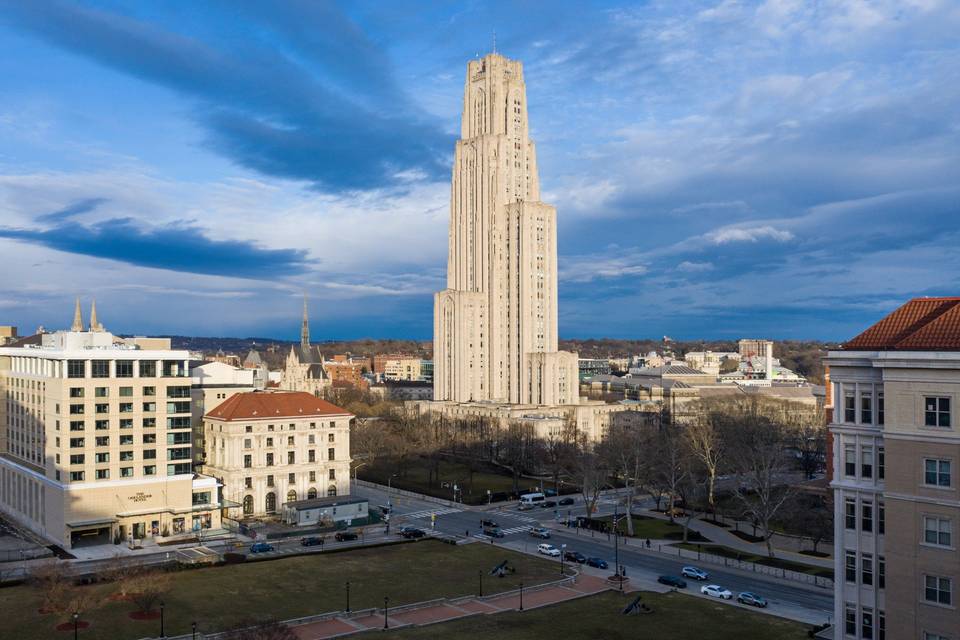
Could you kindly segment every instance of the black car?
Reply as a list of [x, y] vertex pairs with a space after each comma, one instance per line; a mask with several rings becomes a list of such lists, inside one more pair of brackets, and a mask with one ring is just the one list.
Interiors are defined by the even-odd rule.
[[567, 497], [560, 499], [558, 504], [561, 506], [566, 506], [573, 505], [575, 502], [574, 498], [568, 497]]
[[552, 500], [545, 500], [544, 502], [540, 503], [541, 508], [554, 508], [557, 506], [557, 502]]
[[586, 561], [587, 566], [603, 569], [608, 568], [608, 563], [604, 560], [600, 558], [594, 557], [589, 557]]
[[663, 575], [658, 577], [657, 581], [662, 584], [676, 588], [686, 588], [687, 584], [686, 581], [678, 577], [669, 575]]
[[426, 534], [423, 530], [416, 528], [409, 528], [401, 531], [401, 536], [408, 539], [415, 539], [420, 538], [425, 536]]
[[486, 527], [495, 528], [499, 527], [498, 523], [492, 520], [488, 519], [481, 519], [480, 524], [482, 528]]
[[575, 551], [566, 551], [564, 554], [564, 560], [581, 564], [587, 563], [587, 558], [582, 553]]
[[505, 533], [503, 531], [500, 527], [486, 527], [483, 529], [483, 533], [488, 536], [495, 538], [501, 538], [505, 537]]
[[358, 539], [358, 534], [351, 532], [337, 532], [335, 535], [335, 540], [340, 541], [349, 541]]
[[320, 537], [314, 536], [309, 536], [301, 538], [301, 545], [306, 547], [307, 546], [322, 546], [324, 543], [324, 539]]

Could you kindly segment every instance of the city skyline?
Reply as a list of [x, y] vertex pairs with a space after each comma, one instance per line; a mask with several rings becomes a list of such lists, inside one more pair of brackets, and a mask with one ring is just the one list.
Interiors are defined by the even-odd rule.
[[958, 157], [957, 9], [934, 0], [905, 3], [747, 3], [603, 5], [586, 12], [562, 3], [546, 17], [535, 5], [498, 4], [404, 12], [366, 3], [343, 6], [290, 3], [269, 11], [212, 4], [204, 13], [110, 3], [7, 5], [0, 20], [0, 239], [7, 275], [0, 287], [0, 318], [28, 333], [38, 325], [65, 329], [75, 296], [96, 297], [103, 323], [115, 332], [297, 338], [302, 293], [310, 295], [311, 332], [320, 340], [369, 337], [430, 339], [433, 291], [443, 288], [451, 158], [460, 114], [462, 64], [493, 47], [525, 63], [533, 136], [538, 140], [543, 198], [559, 209], [559, 336], [730, 339], [750, 334], [779, 338], [839, 339], [855, 334], [907, 298], [957, 291]]

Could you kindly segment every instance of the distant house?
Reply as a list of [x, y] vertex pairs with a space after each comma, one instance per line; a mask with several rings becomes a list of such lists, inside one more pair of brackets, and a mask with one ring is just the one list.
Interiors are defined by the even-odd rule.
[[367, 499], [346, 497], [327, 497], [321, 498], [301, 500], [285, 503], [282, 508], [282, 521], [287, 524], [297, 526], [346, 524], [347, 526], [363, 524], [367, 522], [369, 506]]

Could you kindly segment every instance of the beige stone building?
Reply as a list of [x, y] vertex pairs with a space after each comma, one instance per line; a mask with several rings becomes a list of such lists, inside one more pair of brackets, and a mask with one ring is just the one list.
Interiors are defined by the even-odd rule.
[[332, 382], [324, 366], [323, 357], [318, 346], [314, 346], [310, 344], [309, 324], [306, 299], [304, 301], [300, 344], [292, 346], [286, 359], [284, 369], [279, 384], [280, 389], [292, 391], [302, 391], [320, 397], [325, 389], [331, 386]]
[[39, 344], [0, 348], [0, 427], [5, 435], [0, 443], [0, 510], [34, 532], [68, 549], [77, 545], [185, 534], [192, 530], [219, 528], [218, 484], [214, 479], [194, 474], [192, 466], [191, 403], [188, 352], [170, 349], [169, 339], [120, 339], [105, 331], [92, 311], [89, 331], [83, 325], [78, 302], [72, 330], [41, 335]]
[[960, 531], [960, 420], [956, 410], [960, 394], [960, 298], [918, 298], [907, 303], [828, 356], [834, 410], [830, 428], [833, 440], [833, 487], [835, 503], [835, 614], [837, 639], [869, 638], [938, 640], [960, 638], [960, 555], [957, 550]]
[[231, 515], [247, 518], [279, 514], [283, 504], [326, 496], [348, 495], [350, 491], [350, 422], [354, 415], [306, 392], [267, 391], [236, 394], [206, 414], [204, 421], [206, 460], [205, 471], [222, 482], [224, 499], [242, 506], [239, 512]]

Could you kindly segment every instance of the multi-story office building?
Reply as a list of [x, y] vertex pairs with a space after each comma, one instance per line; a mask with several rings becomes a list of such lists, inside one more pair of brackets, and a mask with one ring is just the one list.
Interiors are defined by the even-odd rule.
[[836, 572], [835, 593], [836, 639], [937, 640], [960, 638], [960, 561], [957, 538], [960, 528], [960, 480], [960, 417], [953, 414], [960, 395], [960, 298], [923, 298], [910, 301], [827, 357], [834, 409], [830, 425], [833, 442], [833, 487], [835, 502], [835, 544]]
[[349, 424], [354, 415], [307, 392], [266, 391], [235, 394], [206, 414], [204, 421], [206, 450], [206, 472], [216, 477], [223, 485], [223, 494], [226, 499], [241, 505], [243, 517], [277, 514], [283, 504], [323, 496], [349, 495], [350, 489], [350, 465]]
[[84, 329], [78, 306], [72, 330], [43, 335], [40, 345], [0, 348], [0, 426], [4, 434], [0, 447], [0, 509], [25, 527], [65, 548], [80, 544], [185, 533], [190, 530], [219, 526], [218, 487], [214, 479], [193, 476], [190, 420], [191, 408], [188, 352], [169, 349], [169, 340], [119, 338], [107, 333], [92, 316], [89, 331]]

